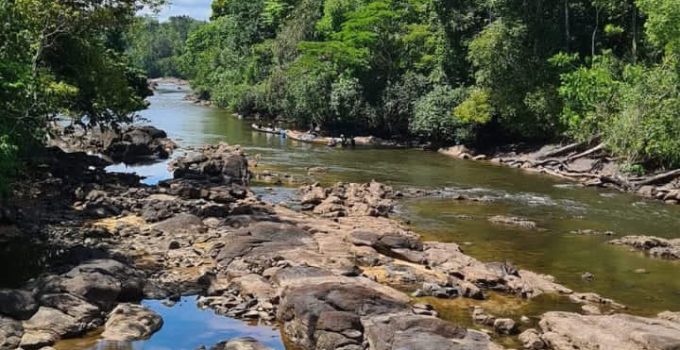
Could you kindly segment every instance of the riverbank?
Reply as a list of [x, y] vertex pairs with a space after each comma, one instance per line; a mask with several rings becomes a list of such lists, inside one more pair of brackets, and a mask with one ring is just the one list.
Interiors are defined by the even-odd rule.
[[494, 164], [555, 176], [577, 182], [587, 187], [599, 187], [615, 189], [619, 191], [633, 193], [649, 199], [653, 199], [663, 201], [668, 204], [680, 204], [680, 169], [659, 171], [643, 176], [627, 175], [620, 163], [603, 153], [603, 145], [598, 145], [590, 149], [586, 143], [574, 143], [567, 145], [546, 145], [538, 149], [526, 151], [499, 151], [488, 153], [476, 152], [464, 146], [455, 146], [438, 150], [443, 154], [454, 158], [487, 162]]
[[[18, 289], [4, 289], [0, 296], [14, 303], [4, 303], [2, 328], [5, 343], [1, 348], [40, 348], [65, 337], [75, 337], [104, 326], [103, 338], [134, 340], [150, 336], [160, 323], [151, 310], [127, 305], [145, 299], [175, 299], [180, 295], [200, 295], [198, 303], [230, 317], [281, 325], [282, 332], [294, 345], [303, 349], [335, 348], [352, 349], [503, 349], [495, 342], [523, 331], [520, 340], [534, 348], [564, 349], [563, 344], [581, 342], [569, 326], [583, 317], [573, 313], [560, 314], [563, 327], [554, 335], [557, 322], [551, 314], [532, 319], [497, 317], [477, 308], [468, 309], [468, 316], [485, 332], [440, 319], [438, 309], [422, 302], [424, 296], [446, 301], [462, 299], [486, 299], [491, 292], [506, 295], [511, 303], [551, 294], [572, 302], [594, 325], [609, 318], [597, 314], [623, 311], [623, 305], [591, 293], [577, 293], [555, 282], [553, 278], [517, 268], [505, 262], [485, 263], [469, 256], [455, 243], [424, 242], [403, 224], [389, 217], [400, 194], [381, 183], [339, 184], [328, 188], [315, 185], [302, 187], [299, 202], [302, 212], [259, 200], [248, 188], [248, 161], [242, 149], [225, 145], [203, 147], [171, 162], [175, 178], [153, 186], [140, 185], [138, 177], [105, 173], [99, 158], [53, 151], [49, 168], [41, 165], [43, 179], [26, 183], [26, 196], [32, 198], [32, 208], [45, 208], [40, 216], [20, 206], [11, 209], [3, 231], [22, 234], [33, 228], [36, 240], [61, 250], [60, 259], [49, 258], [45, 270]], [[615, 315], [622, 328], [645, 324], [645, 344], [636, 339], [621, 340], [628, 346], [650, 349], [661, 333], [665, 342], [680, 342], [680, 325], [667, 320]], [[612, 329], [602, 326], [599, 337], [588, 338], [589, 345], [607, 348]], [[156, 320], [147, 326], [135, 327], [145, 319]], [[24, 218], [34, 217], [35, 228]], [[130, 336], [130, 329], [143, 329]], [[67, 163], [72, 171], [61, 168]]]

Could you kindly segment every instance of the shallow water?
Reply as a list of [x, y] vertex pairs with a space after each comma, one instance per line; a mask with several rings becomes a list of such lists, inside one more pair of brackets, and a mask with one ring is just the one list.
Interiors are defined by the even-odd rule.
[[142, 303], [158, 313], [164, 319], [164, 326], [148, 340], [131, 342], [114, 342], [102, 340], [96, 333], [84, 338], [61, 341], [54, 347], [58, 350], [171, 350], [194, 350], [202, 346], [209, 348], [219, 342], [239, 337], [252, 337], [275, 350], [284, 350], [285, 348], [279, 331], [267, 326], [253, 326], [241, 321], [216, 315], [209, 309], [204, 310], [197, 307], [195, 297], [184, 297], [175, 306], [165, 306], [161, 301], [151, 300]]
[[[569, 232], [580, 229], [614, 231], [616, 235], [643, 234], [665, 237], [680, 237], [680, 207], [645, 200], [632, 195], [597, 189], [586, 189], [560, 179], [484, 163], [452, 159], [440, 154], [415, 150], [373, 149], [334, 149], [287, 140], [275, 135], [252, 132], [249, 121], [239, 120], [228, 112], [183, 101], [184, 93], [170, 91], [162, 92], [151, 98], [151, 108], [141, 113], [150, 123], [164, 130], [183, 147], [222, 141], [243, 146], [251, 156], [259, 155], [262, 164], [272, 169], [305, 178], [309, 167], [326, 166], [330, 171], [315, 178], [322, 182], [349, 181], [362, 182], [374, 179], [397, 187], [410, 186], [445, 189], [450, 192], [486, 197], [489, 202], [470, 202], [444, 197], [402, 201], [398, 214], [411, 222], [412, 228], [427, 239], [462, 243], [466, 252], [484, 261], [510, 261], [522, 268], [553, 275], [562, 283], [575, 290], [596, 292], [630, 306], [630, 312], [648, 314], [668, 309], [680, 311], [680, 265], [674, 262], [649, 258], [624, 248], [607, 244], [609, 236], [579, 236]], [[521, 216], [537, 222], [540, 229], [530, 231], [491, 224], [487, 218], [494, 215], [512, 215]], [[163, 165], [153, 165], [142, 168], [152, 182], [171, 176]], [[271, 190], [261, 187], [256, 190], [265, 197], [270, 195], [283, 201], [290, 197], [290, 190], [275, 187]], [[596, 275], [592, 282], [583, 281], [580, 276], [587, 271]], [[633, 273], [637, 269], [646, 269], [646, 274]]]

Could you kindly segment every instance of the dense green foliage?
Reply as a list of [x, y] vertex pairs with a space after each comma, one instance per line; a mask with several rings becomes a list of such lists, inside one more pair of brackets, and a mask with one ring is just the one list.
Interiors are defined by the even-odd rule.
[[434, 146], [464, 142], [543, 141], [566, 137], [585, 140], [599, 136], [611, 152], [630, 163], [649, 162], [656, 166], [680, 166], [680, 115], [677, 108], [679, 75], [677, 57], [680, 53], [680, 2], [673, 0], [561, 0], [501, 1], [477, 0], [453, 1], [437, 0], [215, 0], [212, 21], [190, 34], [182, 61], [201, 96], [238, 112], [272, 117], [283, 116], [303, 129], [317, 124], [330, 133], [373, 134], [392, 137], [418, 137]]
[[184, 73], [187, 69], [182, 64], [180, 57], [184, 54], [186, 41], [189, 33], [199, 27], [202, 22], [185, 16], [171, 17], [168, 21], [162, 22], [150, 17], [137, 17], [134, 23], [130, 28], [126, 36], [128, 48], [127, 52], [134, 64], [145, 71], [149, 78], [168, 77], [184, 78]]
[[0, 35], [0, 150], [0, 193], [7, 190], [8, 178], [14, 174], [18, 167], [18, 158], [30, 152], [32, 147], [44, 141], [48, 124], [58, 116], [70, 117], [73, 122], [89, 127], [98, 126], [113, 126], [130, 120], [131, 113], [145, 107], [144, 98], [147, 92], [146, 80], [141, 71], [132, 68], [123, 52], [125, 46], [122, 39], [124, 31], [134, 17], [140, 2], [130, 0], [112, 1], [86, 1], [70, 2], [39, 0], [0, 0], [0, 20], [3, 25]]

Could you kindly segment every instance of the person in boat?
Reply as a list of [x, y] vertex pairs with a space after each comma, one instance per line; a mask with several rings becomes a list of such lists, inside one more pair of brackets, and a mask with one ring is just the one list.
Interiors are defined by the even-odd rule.
[[355, 148], [356, 146], [356, 142], [354, 136], [350, 136], [350, 143], [352, 148]]
[[341, 147], [345, 148], [346, 147], [348, 146], [349, 142], [345, 135], [343, 134], [340, 135], [341, 143]]

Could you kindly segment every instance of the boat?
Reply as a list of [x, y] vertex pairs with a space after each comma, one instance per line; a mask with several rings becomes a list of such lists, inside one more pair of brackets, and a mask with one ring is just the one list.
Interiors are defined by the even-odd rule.
[[[325, 145], [329, 145], [333, 138], [327, 137], [320, 137], [308, 132], [297, 131], [293, 130], [286, 130], [286, 134], [289, 139], [301, 142], [317, 144]], [[336, 140], [337, 143], [337, 139]]]
[[250, 127], [255, 131], [265, 133], [280, 135], [282, 134], [286, 135], [286, 131], [284, 129], [280, 128], [262, 127], [254, 123]]

